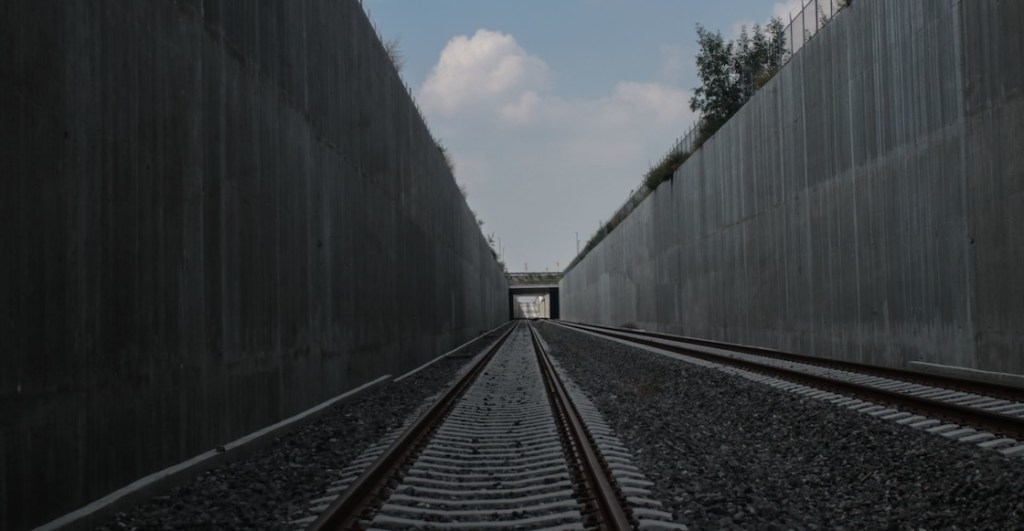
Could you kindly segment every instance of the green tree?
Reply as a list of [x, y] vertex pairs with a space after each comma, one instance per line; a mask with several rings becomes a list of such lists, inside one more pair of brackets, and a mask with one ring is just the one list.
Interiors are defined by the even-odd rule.
[[701, 85], [694, 90], [694, 94], [690, 101], [691, 110], [699, 111], [705, 120], [722, 123], [730, 117], [741, 104], [740, 95], [733, 71], [733, 42], [726, 43], [720, 32], [711, 33], [698, 23], [697, 30], [700, 51], [696, 58], [696, 63]]
[[764, 27], [755, 24], [750, 35], [744, 26], [736, 41], [726, 42], [720, 32], [711, 33], [698, 23], [697, 30], [700, 51], [695, 59], [702, 86], [696, 88], [690, 102], [690, 109], [701, 112], [703, 120], [702, 131], [704, 137], [710, 136], [750, 99], [759, 87], [763, 85], [784, 63], [786, 56], [784, 27], [780, 19], [774, 18]]
[[396, 37], [390, 39], [384, 43], [385, 50], [396, 70], [400, 73], [403, 69], [405, 65], [405, 59], [404, 54], [402, 51], [400, 42], [398, 38]]

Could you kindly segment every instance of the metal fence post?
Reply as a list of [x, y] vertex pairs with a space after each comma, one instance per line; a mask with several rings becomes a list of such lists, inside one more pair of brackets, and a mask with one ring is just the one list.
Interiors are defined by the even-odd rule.
[[795, 54], [793, 35], [793, 15], [791, 11], [789, 14], [790, 21], [789, 25], [790, 33], [790, 42], [789, 40], [791, 56]]
[[802, 33], [802, 44], [806, 43], [808, 35], [806, 24], [805, 16], [806, 10], [807, 5], [804, 5], [801, 10], [800, 16], [801, 20], [802, 28], [801, 27]]

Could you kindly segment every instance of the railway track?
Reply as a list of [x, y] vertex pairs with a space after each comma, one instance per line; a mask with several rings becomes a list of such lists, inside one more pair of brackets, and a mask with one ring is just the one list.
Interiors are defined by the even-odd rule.
[[366, 468], [308, 529], [585, 529], [672, 528], [671, 515], [658, 510], [660, 503], [649, 499], [648, 482], [630, 462], [627, 451], [602, 422], [590, 402], [578, 407], [579, 391], [563, 382], [532, 325], [521, 323], [513, 327], [405, 431], [386, 444], [388, 449], [353, 466]]
[[751, 372], [802, 387], [807, 395], [832, 401], [851, 408], [958, 440], [997, 450], [1009, 456], [1024, 456], [1024, 393], [1023, 389], [874, 366], [802, 356], [768, 349], [644, 331], [564, 322], [558, 322], [563, 326], [632, 344], [652, 347], [708, 363]]

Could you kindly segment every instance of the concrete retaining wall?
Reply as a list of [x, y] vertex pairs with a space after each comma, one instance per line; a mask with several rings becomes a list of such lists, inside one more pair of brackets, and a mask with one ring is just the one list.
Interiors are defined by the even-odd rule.
[[507, 319], [507, 283], [452, 177], [358, 2], [352, 0], [260, 1], [179, 0], [70, 2], [5, 1], [0, 12], [0, 325], [0, 529], [41, 524], [144, 475], [217, 446], [385, 374], [405, 371]]
[[914, 360], [994, 371], [1024, 373], [1024, 107], [1024, 3], [989, 0], [858, 0], [817, 36], [725, 126], [579, 264], [561, 282], [563, 318], [612, 325], [631, 324], [667, 332], [773, 347], [821, 356], [900, 366]]

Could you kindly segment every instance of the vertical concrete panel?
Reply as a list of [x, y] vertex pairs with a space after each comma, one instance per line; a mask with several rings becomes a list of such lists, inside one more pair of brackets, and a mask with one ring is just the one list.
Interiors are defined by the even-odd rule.
[[[677, 233], [636, 249], [622, 266], [640, 293], [646, 284], [679, 294], [671, 306], [659, 299], [637, 309], [654, 329], [759, 344], [824, 356], [898, 366], [917, 360], [989, 370], [1023, 373], [1024, 281], [1018, 271], [1020, 262], [1024, 162], [1017, 148], [1024, 133], [1024, 70], [1021, 66], [1023, 8], [1015, 3], [912, 0], [905, 2], [856, 2], [819, 33], [732, 119], [606, 239], [563, 278], [563, 315], [570, 319], [619, 324], [593, 309], [616, 304], [616, 275], [605, 275], [606, 253], [625, 239], [639, 243], [637, 224], [678, 227]], [[678, 263], [678, 273], [665, 274], [664, 263]], [[595, 278], [610, 279], [596, 289]]]
[[1024, 360], [1024, 279], [1020, 273], [1020, 264], [1024, 263], [1024, 237], [1019, 229], [1024, 223], [1024, 157], [1019, 147], [1024, 139], [1024, 70], [1016, 59], [1024, 50], [1024, 38], [1019, 31], [1024, 20], [1024, 6], [1013, 2], [964, 3], [960, 6], [963, 26], [963, 63], [967, 140], [965, 168], [970, 215], [969, 236], [969, 254], [973, 267], [973, 307], [979, 364], [998, 370], [1019, 372]]
[[0, 9], [0, 170], [0, 216], [4, 233], [0, 271], [0, 350], [4, 356], [0, 377], [0, 529], [35, 526], [95, 499], [139, 477], [271, 423], [385, 373], [399, 373], [505, 320], [505, 280], [433, 141], [358, 2], [321, 0], [300, 3], [211, 0], [144, 2], [5, 2]]

